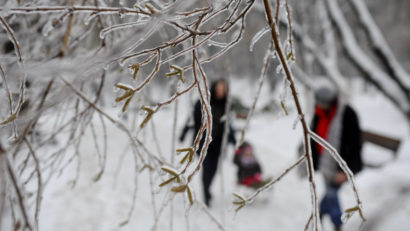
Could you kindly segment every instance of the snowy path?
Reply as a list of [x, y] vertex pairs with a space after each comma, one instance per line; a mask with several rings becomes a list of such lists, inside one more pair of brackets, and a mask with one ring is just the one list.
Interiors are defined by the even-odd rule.
[[[134, 182], [137, 181], [137, 199], [130, 223], [123, 226], [121, 230], [151, 230], [155, 222], [153, 217], [159, 217], [156, 230], [218, 230], [218, 227], [197, 203], [189, 210], [185, 196], [177, 195], [173, 201], [174, 211], [172, 217], [168, 206], [162, 211], [161, 206], [168, 201], [169, 195], [166, 190], [157, 187], [159, 180], [154, 176], [154, 192], [151, 191], [150, 173], [146, 170], [134, 179], [133, 157], [129, 153], [123, 154], [128, 139], [112, 125], [108, 124], [109, 135], [107, 169], [100, 181], [95, 183], [92, 179], [98, 171], [98, 163], [93, 144], [84, 142], [81, 148], [82, 156], [79, 181], [73, 190], [68, 183], [74, 176], [76, 170], [74, 166], [66, 170], [60, 178], [54, 179], [45, 192], [40, 221], [40, 230], [48, 231], [59, 230], [120, 230], [119, 224], [126, 218], [132, 201]], [[366, 145], [364, 149], [365, 160], [391, 161], [379, 169], [364, 169], [356, 178], [365, 213], [370, 221], [361, 228], [369, 230], [406, 230], [410, 225], [410, 177], [408, 173], [410, 165], [410, 136], [401, 116], [380, 97], [370, 95], [355, 98], [353, 105], [357, 108], [364, 128], [384, 133], [404, 140], [396, 160], [391, 160], [388, 151], [375, 147]], [[236, 214], [232, 205], [232, 193], [242, 190], [235, 185], [235, 176], [236, 170], [232, 163], [232, 148], [231, 146], [223, 163], [224, 195], [221, 194], [221, 175], [214, 181], [212, 190], [214, 197], [210, 211], [228, 230], [303, 230], [310, 213], [310, 196], [307, 180], [301, 178], [293, 171], [271, 189], [266, 192], [251, 205], [242, 209]], [[299, 128], [292, 129], [295, 116], [280, 116], [272, 114], [255, 115], [246, 139], [254, 145], [256, 154], [262, 164], [265, 176], [276, 176], [295, 159], [296, 148], [301, 138]], [[173, 111], [168, 109], [154, 116], [157, 129], [161, 128], [162, 132], [158, 134], [162, 144], [161, 148], [164, 156], [169, 157], [170, 149], [169, 139], [171, 127], [169, 116]], [[346, 184], [341, 191], [342, 206], [346, 208], [353, 204], [353, 194]], [[360, 224], [357, 216], [349, 221], [344, 230], [359, 230]], [[194, 180], [193, 187], [197, 198], [202, 199], [199, 174]], [[324, 192], [320, 174], [317, 174], [319, 195]], [[329, 230], [329, 221], [324, 219], [324, 230]], [[148, 133], [145, 141], [152, 141]], [[183, 120], [177, 126], [181, 129]], [[152, 192], [156, 199], [152, 200]], [[122, 159], [119, 171], [117, 169]], [[91, 139], [90, 134], [85, 134]]]

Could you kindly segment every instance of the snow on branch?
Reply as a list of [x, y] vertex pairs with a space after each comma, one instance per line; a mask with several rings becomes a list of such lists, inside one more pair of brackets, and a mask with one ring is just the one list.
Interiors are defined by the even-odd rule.
[[344, 216], [348, 218], [350, 218], [353, 212], [359, 212], [360, 216], [364, 223], [365, 219], [366, 220], [363, 215], [362, 208], [362, 203], [358, 194], [358, 191], [355, 183], [353, 178], [353, 174], [345, 162], [335, 148], [331, 146], [328, 142], [310, 130], [309, 135], [314, 141], [318, 143], [324, 148], [329, 151], [329, 152], [332, 156], [337, 162], [340, 167], [344, 172], [345, 173], [350, 184], [353, 190], [357, 205], [355, 207], [351, 208], [345, 210]]
[[[313, 220], [314, 230], [320, 230], [318, 197], [317, 196], [316, 183], [314, 178], [313, 161], [310, 149], [309, 142], [309, 128], [306, 121], [301, 105], [293, 78], [288, 61], [287, 57], [282, 49], [279, 35], [278, 26], [279, 20], [274, 21], [272, 14], [271, 8], [268, 0], [264, 0], [265, 14], [268, 20], [268, 23], [271, 29], [271, 36], [275, 46], [275, 49], [279, 58], [280, 64], [284, 71], [284, 76], [289, 83], [289, 87], [291, 91], [293, 98], [302, 127], [305, 151], [305, 157], [307, 161], [307, 167], [308, 173], [311, 192], [312, 204], [312, 214]], [[277, 4], [277, 15], [279, 10], [280, 4]]]
[[397, 60], [379, 28], [374, 21], [365, 3], [361, 0], [349, 0], [360, 21], [361, 24], [365, 30], [372, 44], [376, 54], [380, 59], [385, 66], [387, 70], [391, 77], [395, 79], [400, 86], [407, 95], [407, 96], [410, 101], [410, 76], [404, 69]]
[[[123, 151], [132, 155], [133, 188], [129, 207], [121, 226], [131, 221], [137, 198], [137, 181], [143, 169], [149, 169], [149, 184], [152, 200], [155, 229], [162, 213], [176, 195], [182, 195], [188, 208], [198, 204], [221, 230], [225, 230], [224, 225], [195, 197], [195, 193], [191, 187], [202, 166], [212, 139], [212, 114], [207, 64], [218, 60], [224, 54], [239, 44], [246, 31], [246, 19], [257, 1], [234, 0], [201, 3], [198, 9], [195, 1], [158, 1], [138, 3], [132, 8], [122, 6], [131, 4], [122, 3], [116, 7], [110, 7], [103, 1], [82, 1], [91, 6], [37, 6], [33, 3], [23, 7], [0, 8], [1, 14], [13, 16], [0, 16], [0, 21], [14, 47], [15, 56], [22, 62], [23, 58], [20, 52], [24, 52], [24, 65], [20, 67], [2, 65], [0, 69], [10, 111], [4, 111], [10, 118], [5, 120], [4, 125], [13, 122], [15, 136], [20, 135], [19, 139], [9, 144], [7, 155], [16, 159], [15, 163], [7, 163], [10, 183], [14, 189], [12, 210], [20, 211], [19, 219], [27, 229], [37, 229], [42, 197], [45, 187], [55, 175], [59, 175], [71, 165], [75, 165], [73, 180], [69, 183], [74, 187], [78, 181], [84, 159], [81, 155], [81, 144], [87, 134], [92, 138], [91, 145], [97, 162], [98, 172], [93, 172], [92, 182], [98, 182], [103, 177], [109, 156], [107, 143], [110, 139], [106, 120], [124, 134], [128, 141]], [[303, 128], [305, 154], [294, 162], [280, 175], [249, 198], [244, 200], [243, 205], [254, 200], [258, 195], [286, 175], [305, 159], [307, 163], [312, 202], [312, 215], [308, 222], [312, 222], [316, 228], [320, 227], [317, 196], [309, 138], [309, 131], [290, 68], [296, 57], [293, 41], [296, 36], [294, 24], [291, 20], [291, 10], [288, 1], [276, 0], [276, 8], [273, 15], [268, 0], [263, 0], [265, 12], [271, 37], [260, 74], [258, 91], [254, 98], [252, 109], [245, 123], [249, 124], [274, 52], [279, 60], [286, 85], [291, 91], [298, 115], [298, 120]], [[175, 139], [178, 111], [177, 100], [191, 92], [200, 98], [202, 119], [201, 125], [191, 145], [175, 149]], [[152, 120], [162, 108], [174, 104], [173, 139], [171, 164], [159, 151], [153, 151], [151, 144], [146, 137], [146, 124], [151, 123], [154, 137], [157, 132]], [[151, 99], [148, 95], [156, 78], [174, 86], [165, 99]], [[121, 105], [120, 115], [133, 116], [131, 125], [112, 116], [110, 108], [102, 105], [104, 100]], [[286, 43], [280, 40], [278, 23], [281, 8], [285, 10], [288, 30]], [[5, 78], [17, 74], [21, 70], [34, 80], [33, 95], [25, 91], [25, 75], [19, 79]], [[26, 205], [25, 190], [30, 184], [37, 187], [35, 198], [29, 201], [31, 206]], [[159, 189], [168, 196], [157, 211], [155, 197]], [[307, 37], [306, 42], [319, 59], [322, 53]], [[37, 127], [47, 130], [35, 143]], [[183, 153], [182, 159], [176, 164], [173, 160], [175, 153]], [[18, 24], [15, 30], [5, 21], [11, 19]], [[156, 149], [165, 144], [155, 136]], [[23, 103], [28, 105], [24, 115], [19, 113]], [[329, 72], [333, 67], [320, 58]], [[253, 45], [262, 37], [262, 32], [252, 41]], [[17, 122], [24, 128], [22, 132], [16, 128]], [[33, 27], [29, 35], [25, 29], [29, 26]], [[14, 86], [19, 86], [18, 93], [12, 91]], [[13, 102], [13, 92], [19, 98]], [[49, 145], [53, 140], [61, 145]], [[47, 126], [42, 126], [42, 121], [47, 121]], [[338, 72], [332, 72], [334, 76], [338, 76]], [[24, 93], [28, 96], [25, 103]], [[101, 122], [102, 132], [98, 127]], [[201, 138], [205, 143], [200, 145]], [[113, 88], [115, 93], [107, 89]]]
[[84, 6], [58, 6], [54, 7], [48, 6], [50, 7], [13, 7], [8, 9], [0, 6], [0, 11], [7, 11], [4, 13], [11, 14], [25, 14], [42, 13], [40, 14], [65, 12], [70, 13], [91, 13], [95, 14], [99, 13], [108, 14], [136, 14], [151, 15], [151, 13], [141, 9], [142, 8], [136, 9], [129, 8], [123, 7], [106, 7]]
[[14, 46], [16, 54], [18, 58], [19, 63], [23, 63], [23, 59], [21, 53], [21, 49], [18, 40], [17, 40], [14, 32], [12, 28], [11, 28], [3, 17], [4, 16], [0, 16], [0, 21], [4, 29], [7, 31], [8, 35]]
[[406, 96], [395, 81], [367, 56], [356, 41], [353, 33], [341, 11], [339, 6], [336, 0], [326, 0], [326, 4], [329, 14], [329, 15], [340, 34], [343, 42], [343, 46], [352, 62], [360, 69], [365, 76], [370, 81], [378, 88], [404, 112], [407, 113], [410, 108], [409, 102]]
[[273, 41], [272, 42], [271, 40], [269, 49], [266, 51], [264, 59], [264, 64], [258, 80], [258, 89], [253, 100], [253, 102], [250, 110], [248, 113], [245, 124], [241, 130], [240, 137], [238, 144], [235, 146], [239, 147], [244, 141], [245, 137], [245, 133], [248, 128], [251, 119], [255, 110], [264, 82], [271, 60], [272, 54], [274, 50], [274, 46]]
[[[340, 71], [337, 65], [337, 61], [334, 56], [326, 54], [322, 50], [319, 46], [306, 32], [302, 31], [301, 27], [295, 22], [294, 23], [292, 32], [296, 41], [300, 42], [300, 45], [314, 55], [314, 56], [318, 63], [324, 70], [333, 82], [335, 82], [337, 87], [343, 92], [347, 89], [347, 85], [344, 77]], [[301, 69], [297, 67], [297, 64], [292, 66], [292, 69], [300, 74], [295, 76], [307, 76], [302, 74]], [[304, 84], [313, 90], [313, 84], [309, 82], [302, 78], [298, 78], [302, 81], [307, 82]], [[287, 26], [288, 22], [284, 20], [280, 19], [280, 24]], [[334, 32], [328, 31], [323, 32], [326, 33], [332, 33]]]
[[302, 155], [302, 156], [298, 158], [295, 162], [291, 164], [277, 177], [255, 191], [253, 194], [246, 198], [235, 193], [236, 201], [232, 202], [239, 207], [236, 208], [237, 211], [246, 205], [252, 203], [257, 196], [264, 191], [265, 191], [272, 187], [272, 185], [273, 185], [279, 181], [285, 176], [292, 170], [296, 167], [303, 161], [305, 160], [306, 156], [307, 155]]

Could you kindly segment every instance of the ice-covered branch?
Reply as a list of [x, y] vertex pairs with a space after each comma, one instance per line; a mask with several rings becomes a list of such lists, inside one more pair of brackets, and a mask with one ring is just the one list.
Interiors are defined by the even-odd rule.
[[24, 229], [33, 230], [33, 228], [29, 219], [28, 210], [26, 203], [26, 199], [23, 194], [23, 192], [20, 185], [19, 184], [18, 180], [17, 175], [14, 170], [6, 153], [4, 153], [1, 149], [0, 151], [0, 155], [5, 155], [5, 159], [8, 176], [9, 179], [14, 191], [20, 211], [23, 217], [23, 225]]
[[308, 136], [309, 130], [298, 96], [298, 92], [297, 92], [289, 66], [285, 55], [282, 49], [279, 36], [277, 29], [278, 21], [273, 21], [270, 5], [268, 0], [264, 0], [265, 14], [268, 20], [268, 23], [271, 29], [271, 36], [282, 67], [285, 73], [285, 77], [289, 83], [293, 98], [300, 120], [302, 126], [304, 141], [305, 150], [305, 154], [307, 161], [307, 165], [308, 173], [312, 196], [312, 202], [313, 206], [312, 210], [314, 227], [315, 230], [318, 230], [320, 225], [319, 221], [318, 202], [317, 196], [316, 185], [314, 178], [313, 161], [310, 149]]
[[[107, 119], [121, 130], [125, 132], [125, 133], [136, 147], [141, 146], [142, 142], [131, 134], [131, 131], [122, 123], [116, 120], [109, 115], [103, 110], [95, 104], [89, 100], [86, 96], [79, 91], [70, 83], [63, 79], [61, 80], [78, 96], [83, 100], [88, 103], [90, 107], [91, 107], [95, 110], [105, 118]], [[151, 159], [157, 162], [160, 162], [160, 164], [164, 164], [164, 163], [153, 155], [152, 155], [148, 152], [146, 152], [150, 159]], [[146, 161], [144, 157], [140, 154], [139, 153], [139, 158], [145, 163]]]
[[[12, 43], [14, 47], [15, 52], [18, 58], [18, 62], [20, 65], [21, 70], [22, 68], [23, 75], [22, 79], [20, 82], [20, 93], [18, 103], [14, 111], [14, 113], [12, 108], [11, 107], [10, 113], [11, 113], [9, 118], [2, 122], [1, 121], [1, 125], [4, 125], [11, 122], [13, 123], [14, 135], [14, 139], [18, 138], [16, 121], [15, 121], [18, 116], [24, 101], [25, 83], [25, 74], [23, 58], [21, 53], [21, 49], [18, 41], [13, 30], [2, 16], [0, 14], [0, 22], [2, 26], [6, 31], [10, 40]], [[1, 74], [3, 79], [5, 80], [5, 75], [3, 69], [1, 69]], [[5, 90], [9, 91], [7, 86]]]
[[340, 155], [335, 148], [331, 146], [328, 142], [313, 132], [311, 130], [308, 135], [312, 138], [323, 147], [332, 155], [333, 159], [335, 159], [340, 167], [344, 172], [345, 173], [350, 184], [353, 190], [357, 205], [351, 209], [349, 209], [345, 210], [345, 216], [350, 217], [352, 212], [359, 212], [360, 216], [363, 221], [365, 221], [362, 210], [362, 203], [358, 194], [358, 191], [355, 183], [353, 178], [353, 174], [347, 165], [347, 163], [342, 159]]
[[[4, 86], [4, 91], [5, 89], [8, 100], [9, 111], [10, 117], [13, 115], [13, 109], [12, 105], [13, 103], [10, 89], [9, 88], [5, 73], [1, 65], [0, 66], [0, 74], [2, 78]], [[3, 125], [3, 122], [2, 123]]]
[[[15, 3], [0, 8], [0, 23], [6, 32], [1, 35], [9, 38], [15, 53], [0, 55], [9, 63], [0, 65], [2, 81], [6, 94], [2, 102], [8, 102], [10, 113], [5, 106], [0, 116], [10, 116], [4, 124], [21, 122], [24, 132], [15, 143], [10, 143], [11, 156], [17, 159], [16, 163], [10, 163], [12, 170], [18, 172], [16, 182], [23, 182], [20, 195], [13, 196], [12, 212], [26, 209], [26, 224], [38, 225], [42, 192], [55, 175], [59, 176], [67, 169], [72, 172], [69, 183], [74, 186], [78, 183], [85, 164], [82, 146], [84, 139], [90, 139], [97, 170], [92, 172], [92, 180], [97, 183], [107, 171], [109, 160], [110, 123], [130, 140], [122, 149], [133, 156], [132, 168], [133, 176], [132, 204], [127, 209], [125, 223], [131, 221], [137, 198], [136, 183], [142, 170], [149, 169], [149, 181], [152, 209], [154, 220], [153, 229], [157, 228], [161, 215], [172, 203], [175, 193], [183, 192], [187, 208], [195, 202], [203, 209], [221, 230], [225, 230], [224, 224], [214, 217], [203, 204], [197, 200], [191, 187], [202, 166], [212, 139], [212, 115], [208, 73], [209, 67], [247, 38], [248, 18], [252, 9], [263, 5], [254, 0], [198, 1], [183, 0], [177, 1], [138, 1], [132, 9], [130, 1], [82, 1], [91, 6], [46, 6], [51, 4], [37, 5], [41, 1], [33, 1], [25, 6], [13, 7]], [[297, 118], [303, 129], [305, 153], [276, 178], [249, 198], [246, 202], [251, 202], [263, 191], [282, 178], [305, 159], [307, 163], [312, 201], [311, 222], [316, 228], [320, 226], [316, 190], [310, 146], [309, 132], [291, 70], [291, 63], [296, 68], [295, 53], [297, 38], [297, 24], [292, 19], [290, 4], [287, 0], [269, 1], [276, 5], [275, 12], [271, 12], [268, 0], [263, 0], [268, 26], [252, 40], [252, 46], [260, 39], [265, 31], [270, 32], [270, 46], [265, 55], [260, 73], [259, 84], [245, 127], [249, 124], [273, 55], [279, 60], [284, 76], [285, 85], [290, 88], [297, 111]], [[199, 130], [190, 146], [176, 149], [175, 141], [178, 115], [177, 100], [188, 95], [199, 97], [202, 119]], [[153, 117], [159, 115], [167, 105], [175, 105], [174, 118], [172, 122], [171, 155], [182, 152], [185, 156], [177, 163], [168, 163], [160, 151], [169, 143], [156, 135], [167, 128], [154, 126]], [[321, 47], [305, 34], [300, 32], [300, 41], [319, 62], [320, 66], [335, 79], [342, 77], [334, 60], [330, 60]], [[124, 122], [111, 116], [111, 108], [103, 105], [107, 100], [121, 104]], [[24, 191], [28, 185], [36, 187], [36, 197], [28, 200], [29, 207], [25, 205]], [[282, 17], [286, 21], [287, 39], [284, 44], [280, 39], [278, 24]], [[172, 85], [170, 94], [160, 99], [163, 95], [156, 94], [151, 98], [153, 86], [159, 82], [164, 93]], [[24, 78], [10, 78], [22, 72], [26, 72], [34, 87], [26, 91]], [[165, 189], [167, 200], [158, 205], [158, 190]], [[23, 95], [27, 96], [28, 110], [17, 117], [24, 100]], [[224, 143], [226, 143], [229, 123], [225, 123]], [[36, 142], [34, 133], [46, 130]], [[21, 67], [15, 64], [15, 57], [26, 64]], [[119, 95], [113, 96], [111, 90], [112, 84]], [[145, 129], [150, 122], [152, 132]], [[171, 187], [158, 188], [158, 184]], [[256, 51], [255, 57], [263, 58]], [[165, 73], [164, 79], [156, 78]], [[174, 216], [170, 220], [172, 230]], [[9, 126], [1, 126], [5, 131]], [[55, 141], [56, 147], [49, 144]], [[307, 79], [305, 85], [311, 84]], [[59, 1], [52, 4], [63, 4]], [[15, 136], [18, 129], [15, 125]]]
[[245, 137], [245, 133], [248, 128], [250, 121], [252, 117], [262, 89], [265, 77], [266, 77], [269, 66], [271, 60], [272, 54], [274, 50], [274, 46], [273, 41], [271, 41], [268, 49], [265, 54], [263, 67], [258, 81], [258, 88], [253, 100], [253, 102], [250, 110], [248, 113], [244, 127], [241, 130], [240, 138], [238, 144], [235, 146], [239, 147], [243, 142]]
[[400, 87], [407, 95], [408, 100], [410, 100], [410, 76], [400, 64], [393, 53], [383, 35], [379, 28], [376, 24], [367, 7], [363, 0], [349, 0], [363, 28], [364, 28], [376, 54], [385, 66], [388, 72], [394, 80], [398, 83]]
[[269, 182], [260, 188], [256, 190], [253, 194], [248, 197], [244, 198], [241, 199], [243, 200], [236, 201], [237, 203], [234, 202], [234, 204], [236, 204], [240, 206], [247, 204], [252, 203], [257, 196], [262, 192], [265, 191], [270, 188], [276, 183], [282, 179], [285, 176], [302, 162], [306, 157], [306, 155], [302, 155], [302, 156], [298, 158], [295, 162], [289, 165], [280, 175], [273, 179]]
[[[298, 24], [294, 23], [292, 32], [296, 41], [300, 43], [300, 45], [310, 53], [313, 54], [314, 58], [318, 61], [318, 64], [322, 67], [325, 72], [341, 91], [342, 92], [346, 90], [347, 86], [345, 78], [340, 71], [334, 56], [321, 51], [324, 50], [310, 37], [308, 33], [304, 32]], [[301, 74], [302, 70], [297, 68], [297, 64], [293, 66], [292, 65], [292, 69], [298, 69], [296, 71]], [[283, 25], [288, 26], [288, 22], [282, 20], [279, 22]], [[324, 32], [326, 36], [332, 36], [326, 34], [334, 32], [329, 30]], [[330, 47], [329, 50], [335, 49], [334, 47]], [[308, 81], [298, 78], [302, 81]], [[309, 86], [309, 83], [304, 84]], [[305, 74], [301, 76], [306, 76]]]
[[7, 32], [12, 43], [13, 43], [17, 57], [18, 57], [18, 61], [21, 63], [23, 63], [23, 58], [21, 54], [21, 49], [18, 40], [17, 40], [14, 32], [12, 28], [11, 28], [3, 17], [4, 16], [0, 16], [0, 21], [3, 27]]
[[40, 164], [39, 160], [31, 144], [27, 139], [28, 138], [24, 138], [24, 141], [28, 148], [29, 148], [29, 152], [31, 156], [34, 161], [35, 165], [35, 171], [37, 175], [37, 185], [36, 202], [34, 218], [35, 218], [36, 229], [38, 230], [39, 217], [39, 213], [42, 199], [43, 195], [43, 184], [41, 171]]
[[368, 57], [360, 47], [355, 38], [353, 33], [341, 11], [337, 1], [333, 0], [326, 0], [326, 5], [331, 19], [339, 32], [343, 42], [343, 46], [348, 56], [355, 66], [362, 72], [364, 76], [395, 104], [402, 112], [406, 114], [409, 112], [410, 108], [409, 102], [405, 94], [394, 80], [382, 70]]
[[220, 230], [225, 231], [226, 229], [222, 223], [222, 222], [218, 220], [214, 214], [212, 214], [208, 207], [201, 201], [198, 201], [197, 199], [196, 203], [199, 204], [199, 205], [204, 212], [205, 210], [205, 212], [217, 226], [219, 229]]
[[44, 14], [49, 13], [57, 13], [61, 12], [76, 13], [90, 13], [97, 14], [95, 13], [112, 14], [136, 14], [151, 15], [151, 13], [141, 9], [137, 9], [122, 7], [106, 7], [84, 6], [58, 6], [54, 7], [14, 7], [9, 9], [3, 8], [5, 7], [0, 7], [0, 11], [5, 11], [9, 14], [21, 14], [40, 13]]

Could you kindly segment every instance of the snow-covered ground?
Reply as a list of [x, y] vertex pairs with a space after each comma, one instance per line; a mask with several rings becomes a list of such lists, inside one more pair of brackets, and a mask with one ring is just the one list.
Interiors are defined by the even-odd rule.
[[[70, 184], [76, 173], [76, 162], [68, 167], [60, 177], [53, 178], [45, 191], [40, 216], [40, 231], [89, 230], [219, 230], [218, 223], [223, 224], [226, 230], [246, 231], [251, 230], [303, 230], [310, 215], [311, 207], [309, 186], [307, 180], [298, 176], [297, 172], [293, 171], [271, 189], [265, 192], [250, 205], [242, 209], [237, 214], [232, 204], [232, 192], [251, 193], [235, 184], [236, 169], [232, 162], [233, 150], [231, 146], [223, 159], [222, 172], [216, 178], [212, 186], [213, 199], [209, 213], [197, 202], [190, 208], [185, 194], [177, 194], [172, 201], [168, 188], [158, 188], [160, 178], [146, 169], [135, 178], [134, 158], [126, 148], [129, 139], [113, 125], [106, 123], [109, 134], [107, 168], [100, 181], [92, 181], [99, 169], [98, 161], [91, 133], [86, 133], [86, 141], [81, 144], [81, 159], [79, 180], [73, 189]], [[344, 230], [373, 230], [377, 231], [394, 230], [407, 230], [410, 225], [410, 147], [409, 127], [402, 116], [382, 97], [372, 92], [362, 93], [362, 88], [354, 90], [354, 94], [350, 101], [359, 114], [361, 125], [365, 129], [385, 134], [403, 140], [395, 159], [391, 152], [375, 146], [365, 144], [363, 152], [365, 161], [370, 163], [383, 163], [382, 167], [374, 169], [366, 168], [356, 176], [356, 181], [363, 204], [364, 213], [368, 220], [365, 224], [360, 223], [358, 216], [354, 216], [345, 226]], [[254, 146], [256, 154], [262, 166], [264, 176], [278, 176], [296, 157], [296, 149], [301, 139], [301, 131], [298, 125], [294, 130], [293, 126], [296, 116], [291, 109], [288, 117], [281, 112], [269, 113], [256, 113], [250, 125], [246, 138]], [[171, 144], [173, 109], [170, 107], [156, 114], [153, 119], [161, 142], [160, 152], [169, 159], [172, 152]], [[252, 102], [250, 97], [255, 91], [243, 80], [232, 85], [233, 94], [241, 98], [247, 103]], [[355, 204], [351, 188], [347, 183], [341, 190], [341, 202], [344, 209]], [[129, 223], [121, 227], [118, 225], [126, 219], [133, 200], [133, 188], [137, 185], [136, 199]], [[199, 174], [194, 178], [193, 187], [197, 199], [202, 199], [202, 192]], [[142, 137], [156, 151], [149, 128]], [[178, 121], [178, 129], [182, 128], [188, 112], [181, 109], [181, 115]], [[269, 100], [269, 90], [263, 89], [260, 106]], [[321, 175], [317, 174], [319, 195], [323, 195], [323, 185]], [[323, 230], [331, 230], [329, 220], [324, 218]], [[177, 148], [186, 146], [191, 139], [187, 138], [184, 144], [177, 143]], [[241, 126], [242, 121], [234, 121], [237, 128]], [[118, 108], [110, 109], [114, 115]], [[289, 109], [292, 102], [288, 99]]]

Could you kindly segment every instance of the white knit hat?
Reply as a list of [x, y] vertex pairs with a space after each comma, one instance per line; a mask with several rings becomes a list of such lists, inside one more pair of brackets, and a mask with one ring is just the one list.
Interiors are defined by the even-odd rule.
[[318, 103], [324, 105], [329, 105], [334, 102], [334, 101], [337, 97], [337, 91], [335, 87], [332, 84], [328, 83], [322, 83], [316, 88], [315, 93], [315, 97], [316, 103]]

